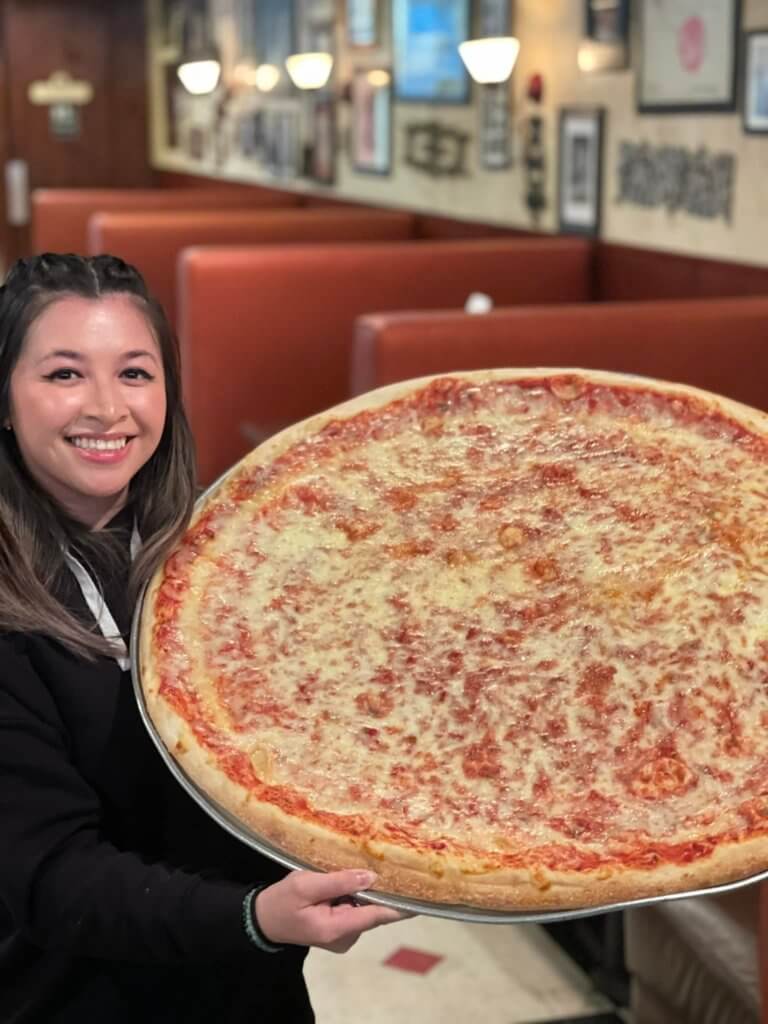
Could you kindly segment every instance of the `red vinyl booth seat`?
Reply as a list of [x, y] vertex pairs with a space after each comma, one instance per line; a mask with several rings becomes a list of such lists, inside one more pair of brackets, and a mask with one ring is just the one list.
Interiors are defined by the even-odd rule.
[[209, 482], [246, 452], [256, 439], [345, 399], [349, 394], [349, 365], [354, 321], [360, 314], [377, 309], [462, 308], [470, 292], [482, 291], [501, 304], [587, 301], [591, 294], [591, 247], [582, 239], [490, 239], [484, 240], [185, 250], [179, 261], [179, 325], [185, 398], [198, 448], [198, 464], [202, 482]]
[[94, 189], [36, 189], [32, 195], [31, 243], [33, 252], [66, 252], [85, 253], [87, 249], [87, 230], [89, 218], [96, 212], [105, 211], [111, 212], [141, 210], [216, 210], [237, 208], [282, 207], [298, 206], [302, 200], [300, 195], [275, 189], [256, 187], [249, 189], [223, 186], [219, 188]]
[[183, 249], [191, 245], [272, 244], [279, 243], [378, 240], [405, 240], [411, 237], [415, 218], [408, 213], [360, 208], [337, 209], [316, 207], [312, 209], [135, 212], [131, 213], [98, 213], [92, 216], [89, 225], [87, 251], [93, 254], [105, 252], [118, 256], [137, 266], [144, 276], [151, 291], [164, 307], [171, 323], [176, 321], [176, 280], [178, 255]]
[[438, 311], [368, 315], [357, 320], [353, 350], [351, 392], [356, 394], [396, 381], [437, 373], [487, 368], [553, 366], [612, 370], [666, 379], [714, 391], [756, 407], [768, 410], [768, 297], [655, 301], [501, 309], [479, 317]]

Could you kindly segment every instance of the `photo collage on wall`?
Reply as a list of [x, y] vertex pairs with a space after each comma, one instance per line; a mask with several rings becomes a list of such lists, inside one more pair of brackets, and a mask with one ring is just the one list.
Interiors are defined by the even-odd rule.
[[[297, 178], [334, 188], [341, 174], [391, 176], [399, 165], [430, 176], [507, 171], [525, 158], [527, 113], [514, 114], [515, 75], [502, 83], [473, 83], [457, 50], [465, 39], [514, 35], [514, 0], [152, 0], [155, 20], [154, 50], [163, 102], [159, 106], [161, 152], [212, 173]], [[581, 0], [582, 39], [575, 52], [576, 67], [585, 75], [631, 74], [639, 115], [687, 114], [739, 111], [745, 133], [768, 136], [768, 27], [742, 31], [743, 0]], [[602, 221], [604, 137], [608, 128], [605, 110], [572, 106], [558, 110], [558, 222], [563, 231], [598, 233]], [[213, 96], [190, 96], [175, 73], [187, 38], [202, 26], [222, 52], [223, 78]], [[731, 209], [725, 181], [736, 181], [735, 154], [711, 153], [719, 172], [710, 174], [702, 155], [666, 147], [665, 166], [695, 166], [712, 185], [706, 197], [684, 206], [687, 212]], [[285, 66], [292, 53], [327, 53], [333, 67], [324, 86], [305, 91], [296, 87]], [[621, 140], [625, 173], [640, 168], [632, 140]], [[617, 179], [612, 200], [633, 203], [642, 190], [624, 187]], [[473, 107], [473, 123], [455, 115], [461, 107]], [[535, 111], [545, 131], [546, 104]], [[619, 140], [610, 139], [612, 150], [618, 153]], [[641, 172], [649, 180], [646, 157]]]

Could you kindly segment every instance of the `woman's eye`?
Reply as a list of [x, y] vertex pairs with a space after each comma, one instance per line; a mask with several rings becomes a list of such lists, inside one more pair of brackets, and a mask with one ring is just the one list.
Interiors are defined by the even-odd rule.
[[81, 375], [76, 370], [69, 368], [61, 368], [56, 370], [55, 370], [45, 376], [45, 380], [55, 381], [53, 380], [70, 381]]
[[146, 380], [154, 380], [154, 377], [147, 371], [138, 367], [130, 367], [123, 371], [123, 376], [130, 380], [137, 380], [141, 379]]

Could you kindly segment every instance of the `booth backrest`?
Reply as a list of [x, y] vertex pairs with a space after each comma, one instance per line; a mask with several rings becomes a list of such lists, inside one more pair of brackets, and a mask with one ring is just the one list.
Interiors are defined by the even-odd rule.
[[299, 195], [269, 188], [222, 188], [92, 189], [37, 189], [32, 194], [31, 244], [33, 252], [86, 252], [88, 220], [93, 214], [100, 211], [111, 212], [141, 210], [214, 210], [238, 208], [298, 206], [301, 200]]
[[207, 482], [243, 455], [256, 439], [345, 399], [349, 392], [349, 365], [354, 321], [360, 314], [379, 309], [462, 308], [470, 292], [485, 292], [498, 304], [586, 301], [591, 296], [591, 248], [584, 240], [543, 238], [214, 249], [185, 249], [179, 262], [178, 315], [186, 403], [196, 438], [201, 479]]
[[317, 207], [312, 209], [135, 212], [131, 213], [97, 213], [89, 221], [87, 252], [94, 253], [109, 252], [137, 266], [145, 277], [151, 291], [164, 307], [171, 323], [176, 321], [176, 278], [178, 254], [189, 245], [273, 244], [278, 243], [377, 240], [407, 240], [412, 235], [414, 219], [409, 213], [361, 208], [335, 209]]
[[641, 300], [726, 297], [757, 295], [768, 295], [768, 267], [738, 263], [599, 241], [595, 245], [595, 298], [599, 301], [637, 301]]
[[356, 322], [350, 391], [355, 394], [401, 380], [436, 373], [500, 367], [561, 366], [619, 371], [672, 380], [714, 391], [768, 411], [768, 297], [529, 307], [499, 310], [482, 316], [433, 312], [364, 315]]

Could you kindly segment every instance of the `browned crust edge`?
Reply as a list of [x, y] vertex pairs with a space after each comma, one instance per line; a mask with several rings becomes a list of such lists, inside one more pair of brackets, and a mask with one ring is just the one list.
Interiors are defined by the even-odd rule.
[[[377, 890], [426, 901], [512, 911], [566, 910], [613, 904], [713, 887], [748, 878], [768, 867], [768, 835], [728, 843], [688, 865], [663, 863], [651, 868], [615, 867], [584, 871], [553, 871], [536, 865], [523, 869], [486, 869], [480, 861], [470, 865], [438, 851], [415, 850], [386, 842], [357, 840], [305, 819], [292, 817], [270, 804], [257, 801], [251, 792], [228, 778], [199, 743], [186, 722], [158, 695], [159, 677], [150, 638], [162, 567], [150, 582], [143, 602], [138, 629], [139, 677], [149, 717], [169, 752], [201, 791], [250, 829], [256, 840], [265, 840], [299, 861], [323, 870], [362, 866], [377, 871]], [[762, 435], [768, 435], [768, 414], [719, 395], [682, 384], [627, 374], [571, 368], [511, 368], [434, 375], [401, 382], [372, 391], [289, 427], [267, 440], [217, 481], [198, 502], [193, 522], [221, 496], [236, 477], [260, 465], [267, 465], [293, 445], [319, 431], [331, 421], [347, 418], [408, 396], [442, 377], [476, 382], [577, 376], [589, 382], [691, 397]]]

